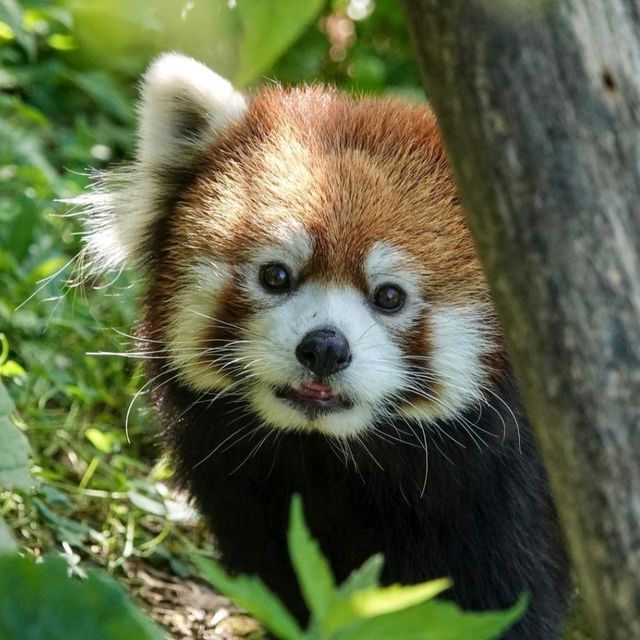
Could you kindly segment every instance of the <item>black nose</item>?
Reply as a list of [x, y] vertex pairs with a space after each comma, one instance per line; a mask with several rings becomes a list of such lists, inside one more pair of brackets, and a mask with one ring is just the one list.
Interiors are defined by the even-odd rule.
[[347, 339], [340, 332], [330, 329], [321, 329], [308, 332], [296, 348], [296, 357], [300, 363], [320, 377], [325, 377], [347, 368], [351, 362], [352, 357]]

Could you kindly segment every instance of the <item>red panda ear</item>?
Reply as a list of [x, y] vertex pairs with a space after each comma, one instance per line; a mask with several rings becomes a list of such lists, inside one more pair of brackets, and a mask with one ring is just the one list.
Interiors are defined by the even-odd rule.
[[86, 267], [93, 273], [122, 267], [134, 262], [144, 263], [149, 238], [154, 224], [164, 212], [163, 205], [169, 191], [180, 187], [172, 183], [171, 174], [191, 167], [199, 161], [201, 152], [231, 123], [242, 118], [246, 109], [246, 100], [228, 82], [203, 65], [186, 56], [170, 53], [161, 56], [153, 62], [143, 79], [141, 102], [139, 108], [139, 138], [136, 162], [127, 167], [95, 175], [89, 192], [69, 202], [79, 207], [85, 219]]
[[174, 53], [169, 53], [161, 56], [152, 63], [144, 77], [142, 85], [142, 97], [139, 109], [139, 136], [138, 159], [144, 168], [193, 162], [199, 151], [211, 143], [222, 130], [231, 123], [242, 118], [246, 109], [246, 99], [227, 81], [202, 64], [189, 57]]

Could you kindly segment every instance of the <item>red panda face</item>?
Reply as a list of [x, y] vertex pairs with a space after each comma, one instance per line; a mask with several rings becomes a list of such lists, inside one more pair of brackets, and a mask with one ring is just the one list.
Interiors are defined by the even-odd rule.
[[324, 88], [264, 89], [247, 101], [222, 79], [192, 60], [173, 55], [157, 60], [146, 77], [141, 110], [140, 143], [137, 165], [118, 183], [112, 178], [86, 200], [94, 222], [87, 244], [99, 267], [114, 267], [129, 259], [149, 272], [146, 314], [151, 337], [162, 344], [169, 370], [183, 383], [209, 400], [226, 394], [248, 404], [265, 423], [279, 429], [312, 430], [339, 437], [357, 436], [389, 418], [428, 423], [441, 418], [454, 418], [482, 399], [500, 354], [490, 302], [431, 114], [427, 108], [390, 100], [354, 100]]

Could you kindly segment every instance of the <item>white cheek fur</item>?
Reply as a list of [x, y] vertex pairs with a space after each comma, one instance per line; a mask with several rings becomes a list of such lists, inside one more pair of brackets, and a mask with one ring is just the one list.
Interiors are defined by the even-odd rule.
[[469, 306], [441, 306], [431, 310], [430, 317], [432, 352], [427, 356], [434, 378], [440, 383], [440, 389], [433, 402], [421, 403], [402, 410], [404, 416], [418, 421], [428, 423], [444, 417], [454, 418], [483, 397], [483, 388], [487, 380], [487, 373], [482, 366], [482, 358], [496, 348], [491, 332], [487, 330], [487, 309], [480, 306]]
[[191, 268], [186, 278], [186, 282], [172, 301], [171, 322], [167, 330], [168, 343], [171, 363], [179, 373], [179, 378], [197, 391], [207, 391], [223, 388], [231, 384], [231, 378], [223, 373], [219, 368], [206, 365], [199, 361], [199, 356], [209, 348], [209, 359], [214, 359], [217, 353], [215, 344], [203, 344], [203, 336], [208, 329], [215, 324], [216, 302], [224, 288], [232, 279], [231, 267], [223, 262], [202, 261]]

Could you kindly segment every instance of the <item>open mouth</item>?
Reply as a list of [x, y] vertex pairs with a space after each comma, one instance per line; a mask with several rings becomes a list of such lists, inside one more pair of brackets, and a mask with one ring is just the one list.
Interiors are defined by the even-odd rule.
[[291, 386], [281, 387], [275, 390], [276, 397], [286, 400], [297, 409], [311, 416], [348, 409], [353, 406], [353, 402], [347, 398], [339, 394], [335, 393], [331, 386], [318, 382], [305, 382], [295, 387]]

